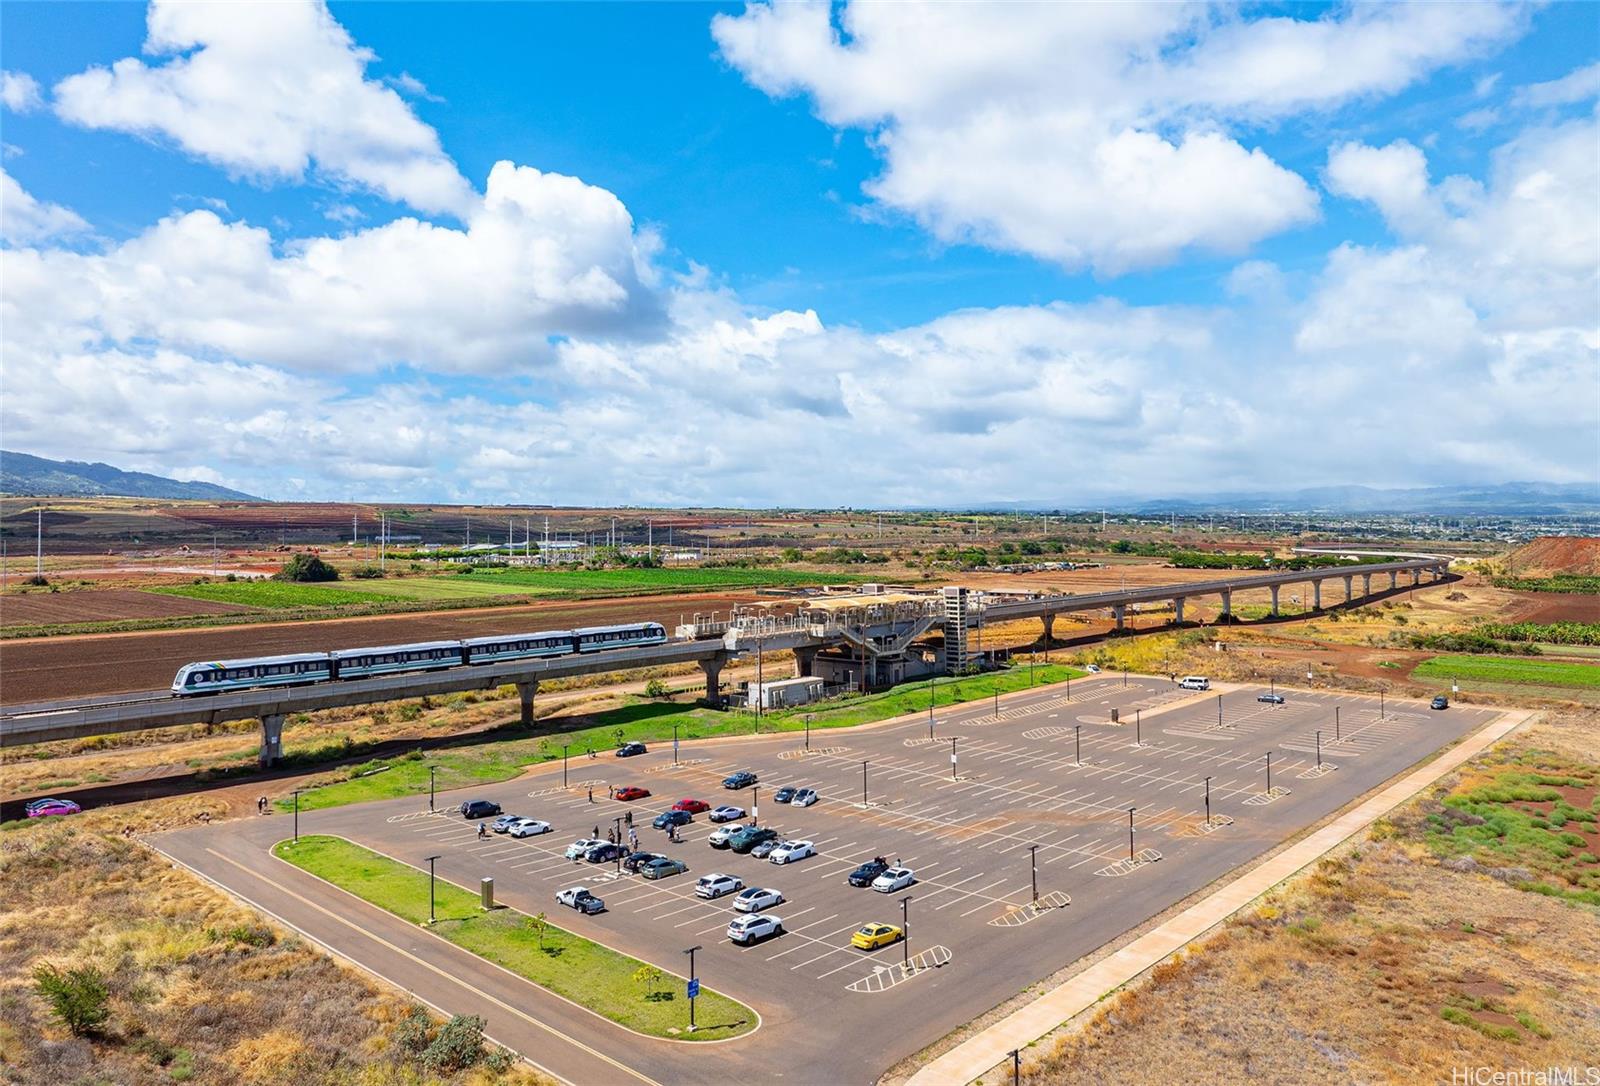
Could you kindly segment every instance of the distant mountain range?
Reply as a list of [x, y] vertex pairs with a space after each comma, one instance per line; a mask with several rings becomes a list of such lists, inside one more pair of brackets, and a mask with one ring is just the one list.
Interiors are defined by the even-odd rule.
[[23, 453], [0, 450], [0, 493], [29, 496], [121, 496], [169, 499], [259, 501], [264, 499], [210, 483], [176, 480], [146, 473], [124, 471], [103, 463], [56, 461]]
[[[1317, 487], [1283, 492], [1222, 492], [1201, 497], [1159, 499], [1141, 498], [1112, 498], [1092, 506], [1116, 513], [1197, 515], [1233, 513], [1256, 514], [1297, 513], [1462, 516], [1552, 516], [1600, 513], [1600, 487], [1593, 483], [1565, 484], [1515, 482], [1495, 485], [1466, 485], [1389, 489], [1360, 486]], [[1070, 508], [1068, 504], [1032, 503], [1007, 504], [1006, 508], [1030, 509]]]

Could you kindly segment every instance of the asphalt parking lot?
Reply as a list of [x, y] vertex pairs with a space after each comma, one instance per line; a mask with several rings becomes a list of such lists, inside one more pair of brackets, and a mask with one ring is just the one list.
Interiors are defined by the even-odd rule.
[[[469, 887], [492, 875], [499, 900], [681, 974], [692, 945], [701, 980], [753, 1006], [764, 1020], [757, 1033], [722, 1045], [691, 1045], [639, 1038], [602, 1019], [575, 1013], [524, 983], [523, 1006], [579, 1045], [569, 1054], [545, 1031], [538, 1052], [513, 1042], [528, 1026], [471, 1004], [466, 990], [439, 994], [440, 1006], [488, 1016], [492, 1034], [574, 1081], [617, 1081], [619, 1070], [587, 1062], [599, 1051], [657, 1081], [768, 1080], [809, 1083], [868, 1083], [893, 1064], [1488, 721], [1495, 712], [1289, 690], [1284, 705], [1260, 704], [1257, 687], [1197, 694], [1162, 679], [1104, 676], [1017, 695], [1000, 706], [976, 702], [926, 720], [811, 734], [809, 752], [795, 733], [689, 744], [653, 746], [646, 756], [573, 760], [563, 789], [560, 763], [514, 781], [440, 794], [434, 814], [423, 797], [301, 814], [299, 832], [339, 834], [425, 870], [425, 857], [438, 854], [438, 876]], [[161, 849], [362, 962], [361, 929], [380, 924], [376, 911], [271, 858], [266, 850], [290, 831], [286, 817], [167, 834]], [[649, 820], [684, 796], [751, 809], [786, 838], [814, 841], [817, 855], [783, 866], [707, 846], [712, 823], [699, 814], [674, 845]], [[734, 898], [695, 898], [695, 878], [716, 871], [783, 892], [784, 934], [746, 949], [724, 937]], [[562, 856], [570, 841], [610, 827], [631, 809], [642, 848], [686, 861], [688, 873], [656, 881]], [[448, 812], [469, 795], [554, 824], [555, 833], [531, 838], [477, 837], [475, 824]], [[847, 886], [846, 874], [875, 854], [914, 870], [916, 884], [892, 895]], [[869, 952], [850, 948], [850, 934], [867, 921], [900, 924], [908, 895], [909, 940]], [[607, 912], [588, 917], [554, 906], [556, 890], [581, 883], [606, 900]], [[802, 810], [771, 801], [782, 784], [816, 788], [821, 802]], [[721, 779], [746, 768], [760, 775], [759, 790], [725, 791]], [[651, 798], [627, 804], [607, 799], [607, 789], [630, 785], [651, 789]], [[437, 952], [421, 934], [406, 944], [413, 955]]]

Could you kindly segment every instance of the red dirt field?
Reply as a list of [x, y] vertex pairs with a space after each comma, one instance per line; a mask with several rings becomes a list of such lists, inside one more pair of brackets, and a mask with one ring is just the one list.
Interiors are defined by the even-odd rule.
[[33, 639], [4, 643], [4, 682], [0, 700], [5, 704], [165, 688], [181, 665], [193, 661], [488, 635], [520, 631], [639, 621], [661, 621], [670, 631], [681, 619], [697, 612], [723, 611], [756, 598], [753, 594], [693, 594], [617, 601], [589, 601], [281, 624], [257, 624], [218, 628]]
[[256, 612], [257, 608], [217, 601], [198, 600], [127, 589], [91, 589], [55, 593], [39, 592], [7, 595], [0, 599], [0, 625], [9, 626], [86, 622]]
[[1591, 575], [1600, 574], [1600, 538], [1551, 536], [1536, 539], [1512, 552], [1508, 557], [1508, 567], [1518, 576], [1534, 576], [1564, 573]]
[[1511, 610], [1507, 620], [1515, 622], [1547, 623], [1566, 622], [1600, 623], [1600, 596], [1563, 593], [1516, 593], [1517, 599]]

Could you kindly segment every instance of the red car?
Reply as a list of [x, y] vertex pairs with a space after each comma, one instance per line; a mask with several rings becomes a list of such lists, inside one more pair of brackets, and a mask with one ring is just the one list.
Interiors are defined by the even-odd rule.
[[649, 790], [638, 786], [629, 786], [616, 790], [615, 795], [616, 800], [629, 801], [646, 798], [651, 794]]
[[672, 810], [684, 811], [692, 814], [704, 813], [710, 809], [710, 805], [704, 801], [692, 798], [684, 798], [673, 804]]

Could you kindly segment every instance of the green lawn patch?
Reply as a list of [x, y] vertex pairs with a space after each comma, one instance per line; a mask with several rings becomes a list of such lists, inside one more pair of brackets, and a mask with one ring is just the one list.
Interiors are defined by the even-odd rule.
[[[651, 1036], [694, 1041], [721, 1040], [751, 1032], [759, 1022], [754, 1010], [710, 988], [702, 988], [696, 1003], [697, 1032], [687, 1033], [688, 1003], [684, 990], [685, 979], [658, 969], [648, 984], [639, 971], [647, 964], [547, 922], [541, 935], [527, 915], [506, 907], [483, 912], [474, 893], [439, 879], [434, 885], [436, 923], [429, 929], [452, 943], [626, 1027]], [[429, 879], [427, 873], [343, 839], [317, 835], [278, 843], [274, 855], [407, 921], [425, 925], [429, 918]]]
[[347, 605], [365, 603], [381, 602], [386, 598], [373, 593], [323, 585], [260, 580], [256, 581], [216, 582], [148, 588], [144, 591], [165, 595], [207, 600], [273, 609]]
[[821, 573], [773, 568], [670, 567], [608, 570], [534, 570], [530, 569], [484, 570], [455, 575], [459, 579], [495, 587], [501, 592], [539, 594], [627, 593], [779, 586], [793, 587], [855, 582], [865, 579], [858, 575]]
[[[510, 779], [529, 766], [560, 759], [564, 744], [575, 769], [592, 751], [603, 758], [624, 741], [671, 742], [675, 725], [680, 740], [754, 732], [755, 714], [745, 711], [720, 711], [689, 704], [632, 698], [626, 705], [584, 718], [587, 723], [561, 732], [538, 734], [520, 729], [501, 731], [499, 741], [469, 743], [429, 752], [425, 759], [405, 757], [370, 763], [368, 770], [386, 766], [387, 770], [303, 791], [299, 807], [309, 810], [426, 793], [429, 787], [429, 765], [436, 766], [435, 785], [440, 790]], [[762, 732], [802, 732], [809, 716], [812, 730], [848, 727], [928, 709], [931, 684], [922, 680], [866, 696], [846, 696], [810, 707], [770, 712], [761, 717]], [[1031, 669], [1021, 666], [992, 674], [938, 679], [931, 686], [936, 707], [975, 701], [1018, 690], [1081, 677], [1087, 673], [1058, 664]], [[559, 725], [559, 717], [540, 722], [543, 729]], [[279, 809], [290, 810], [293, 803], [279, 800]]]
[[1430, 658], [1417, 665], [1412, 674], [1417, 677], [1447, 679], [1479, 680], [1491, 682], [1524, 683], [1554, 686], [1600, 687], [1600, 666], [1577, 662], [1517, 659], [1461, 655], [1444, 655]]

